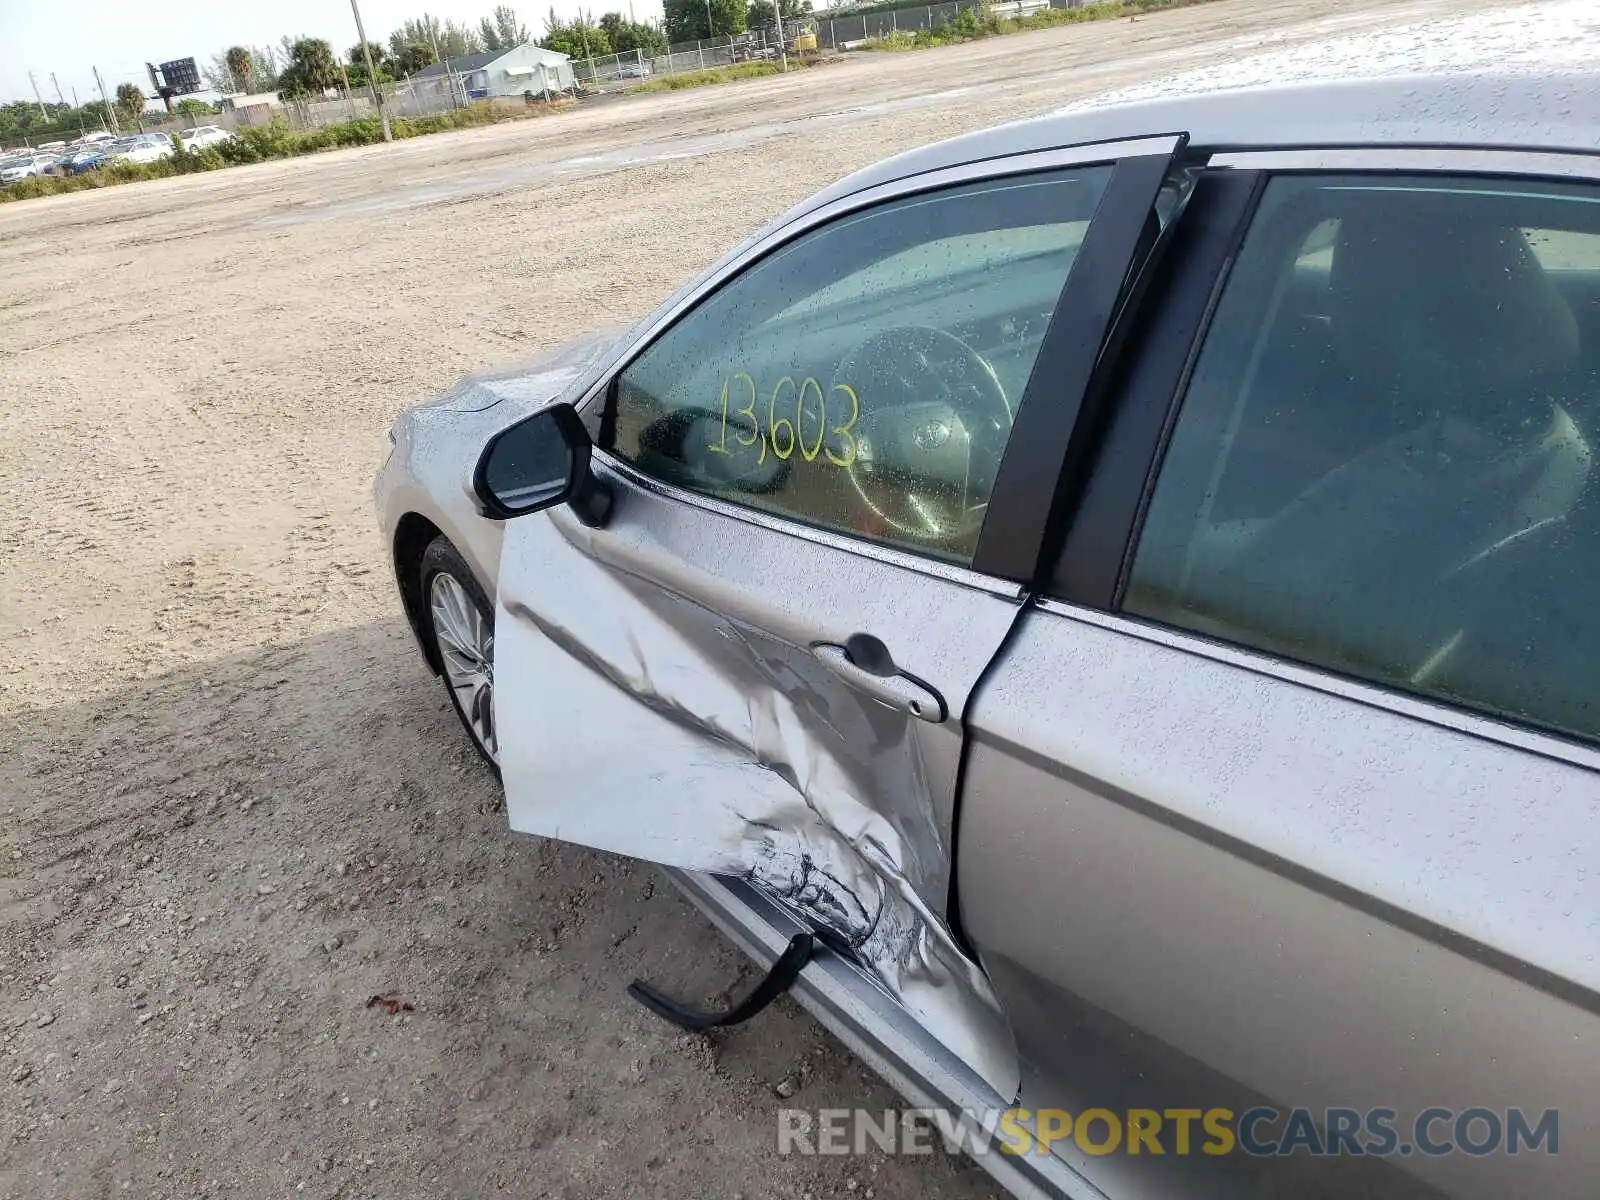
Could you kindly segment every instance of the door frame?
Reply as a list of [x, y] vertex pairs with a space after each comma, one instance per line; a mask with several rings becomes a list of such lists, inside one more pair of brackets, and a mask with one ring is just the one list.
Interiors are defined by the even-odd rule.
[[1211, 155], [1180, 223], [1195, 221], [1194, 235], [1179, 238], [1159, 290], [1143, 311], [1131, 311], [1130, 350], [1107, 367], [1116, 375], [1108, 419], [1089, 459], [1088, 472], [1058, 553], [1048, 566], [1051, 582], [1035, 603], [1047, 609], [1440, 726], [1591, 769], [1600, 769], [1600, 748], [1335, 673], [1121, 613], [1122, 596], [1164, 453], [1239, 247], [1253, 223], [1264, 186], [1272, 177], [1291, 174], [1331, 174], [1480, 176], [1546, 182], [1600, 184], [1600, 154], [1461, 147], [1353, 146], [1218, 152]]
[[1059, 465], [1048, 476], [1038, 473], [1038, 456], [1067, 445], [1077, 424], [1084, 393], [1118, 309], [1147, 217], [1174, 161], [1186, 143], [1186, 134], [1172, 133], [1076, 145], [976, 161], [913, 175], [864, 189], [805, 212], [746, 241], [627, 336], [626, 343], [576, 405], [595, 435], [618, 377], [659, 338], [719, 288], [779, 248], [838, 218], [883, 204], [949, 188], [1076, 166], [1109, 165], [1114, 169], [1060, 295], [1017, 409], [989, 503], [987, 518], [969, 569], [894, 547], [769, 514], [655, 479], [596, 446], [592, 460], [602, 471], [614, 473], [665, 498], [994, 593], [1020, 597], [1036, 576]]

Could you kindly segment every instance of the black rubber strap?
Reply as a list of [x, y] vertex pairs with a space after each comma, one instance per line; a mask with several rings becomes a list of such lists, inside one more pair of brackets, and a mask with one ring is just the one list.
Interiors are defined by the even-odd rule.
[[786, 949], [767, 974], [743, 1000], [724, 1012], [713, 1012], [689, 1007], [663, 994], [644, 981], [636, 979], [629, 985], [628, 992], [633, 998], [659, 1016], [682, 1029], [693, 1031], [737, 1025], [757, 1015], [788, 989], [822, 944], [812, 933], [798, 933], [791, 938]]

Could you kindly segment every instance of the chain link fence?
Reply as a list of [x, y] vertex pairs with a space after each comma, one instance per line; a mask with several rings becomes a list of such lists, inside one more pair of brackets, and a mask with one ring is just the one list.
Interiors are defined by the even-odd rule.
[[842, 52], [897, 33], [913, 34], [953, 22], [964, 8], [981, 15], [987, 10], [1004, 16], [1024, 15], [1047, 7], [1074, 8], [1090, 0], [1003, 0], [986, 6], [983, 0], [949, 0], [943, 3], [838, 17], [808, 16], [784, 23], [781, 47], [776, 26], [752, 28], [742, 33], [670, 44], [664, 53], [652, 55], [635, 50], [617, 54], [572, 59], [570, 64], [582, 92], [607, 92], [628, 89], [652, 78], [730, 66], [746, 62], [775, 61], [792, 49], [796, 35], [803, 30], [815, 35], [818, 52]]
[[897, 33], [913, 34], [920, 31], [930, 31], [939, 26], [952, 22], [963, 8], [970, 8], [981, 14], [984, 6], [980, 3], [965, 3], [951, 2], [924, 7], [896, 9], [888, 11], [824, 19], [816, 21], [819, 46], [839, 51], [852, 49], [864, 42], [892, 36]]
[[[775, 27], [753, 28], [744, 33], [671, 44], [664, 53], [652, 55], [636, 50], [615, 54], [572, 59], [570, 65], [579, 93], [606, 93], [628, 90], [654, 78], [754, 62], [773, 61], [792, 49], [797, 32], [814, 34], [819, 53], [847, 52], [879, 39], [930, 31], [955, 21], [962, 9], [1005, 16], [1024, 15], [1047, 7], [1074, 8], [1089, 0], [1000, 0], [986, 5], [982, 0], [948, 0], [944, 3], [840, 16], [810, 16], [784, 24], [782, 47]], [[164, 121], [145, 119], [144, 128], [176, 132], [202, 123], [227, 128], [263, 124], [279, 115], [298, 131], [377, 116], [370, 91], [359, 89], [312, 101], [266, 101], [234, 111]], [[463, 85], [452, 86], [443, 75], [383, 84], [384, 102], [391, 118], [423, 116], [462, 107], [469, 101]], [[560, 98], [561, 92], [533, 92], [522, 96], [496, 97], [491, 102], [510, 106]]]
[[[791, 52], [796, 34], [803, 30], [815, 35], [818, 52], [846, 52], [876, 39], [931, 30], [954, 21], [963, 8], [982, 14], [986, 8], [982, 0], [948, 0], [944, 3], [836, 17], [809, 16], [784, 23], [781, 47], [776, 26], [753, 28], [743, 33], [671, 44], [664, 53], [647, 57], [638, 51], [572, 62], [573, 71], [586, 90], [609, 91], [632, 87], [650, 78], [731, 66], [746, 62], [775, 61], [785, 52]], [[1006, 0], [996, 7], [1005, 15], [1031, 12], [1047, 7], [1074, 7], [1086, 0]]]
[[[867, 42], [903, 33], [928, 32], [954, 21], [962, 9], [971, 9], [980, 17], [986, 10], [1002, 16], [1023, 15], [1049, 7], [1076, 8], [1090, 0], [1007, 0], [987, 5], [981, 0], [950, 0], [937, 4], [839, 16], [808, 16], [784, 23], [784, 41], [791, 44], [797, 30], [803, 28], [815, 34], [819, 51], [845, 52]], [[673, 73], [730, 65], [743, 61], [777, 58], [779, 51], [776, 28], [769, 26], [741, 34], [672, 44], [665, 54], [648, 60], [652, 73]]]
[[588, 91], [607, 91], [634, 86], [647, 79], [653, 74], [652, 63], [639, 49], [616, 54], [572, 60], [570, 65], [581, 90]]
[[[174, 134], [200, 126], [217, 126], [230, 131], [252, 126], [263, 126], [277, 118], [301, 133], [352, 121], [378, 118], [370, 89], [337, 90], [333, 95], [314, 99], [283, 100], [272, 94], [248, 98], [253, 102], [214, 113], [182, 114], [164, 118], [152, 113], [143, 114], [138, 126], [142, 131]], [[512, 108], [561, 99], [564, 93], [554, 90], [488, 98], [469, 96], [462, 87], [452, 87], [440, 76], [420, 79], [405, 79], [381, 85], [384, 107], [391, 119], [428, 116], [483, 102]], [[599, 67], [599, 78], [630, 82], [626, 60], [620, 69]], [[636, 66], [639, 56], [621, 56], [634, 59]]]

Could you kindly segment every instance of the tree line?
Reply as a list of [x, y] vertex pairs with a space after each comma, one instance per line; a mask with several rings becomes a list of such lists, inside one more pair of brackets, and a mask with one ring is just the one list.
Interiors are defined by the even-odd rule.
[[[750, 30], [774, 25], [774, 6], [771, 0], [708, 0], [664, 0], [664, 31], [668, 40], [673, 43], [722, 37], [743, 33]], [[814, 13], [812, 0], [781, 0], [781, 12], [785, 21]]]
[[[536, 39], [510, 6], [501, 4], [475, 24], [425, 15], [405, 21], [384, 40], [367, 45], [379, 84], [410, 76], [443, 59], [455, 60], [483, 52], [509, 50], [532, 41], [577, 60], [634, 52], [653, 57], [666, 52], [668, 44], [737, 34], [773, 24], [774, 0], [669, 0], [665, 0], [663, 23], [633, 22], [620, 12], [608, 12], [596, 19], [590, 11], [565, 20], [550, 8], [542, 37]], [[200, 72], [207, 87], [224, 94], [273, 92], [286, 99], [302, 98], [340, 87], [365, 88], [369, 83], [364, 49], [358, 42], [340, 55], [326, 39], [284, 36], [276, 45], [256, 46], [237, 44], [213, 56]], [[75, 136], [82, 131], [111, 128], [113, 114], [120, 128], [136, 128], [148, 101], [139, 85], [126, 82], [117, 88], [110, 113], [100, 100], [79, 106], [18, 101], [0, 107], [0, 144], [36, 143]], [[785, 20], [813, 12], [812, 0], [778, 0]], [[174, 110], [198, 115], [214, 110], [196, 99], [176, 101]]]
[[[531, 42], [578, 59], [639, 52], [648, 56], [664, 54], [671, 43], [735, 34], [774, 23], [774, 0], [705, 0], [666, 0], [663, 23], [635, 22], [615, 10], [596, 19], [591, 11], [563, 20], [552, 6], [546, 18], [543, 36], [536, 39], [510, 6], [502, 4], [474, 25], [427, 14], [405, 21], [385, 41], [368, 44], [379, 83], [407, 77], [443, 59], [454, 60], [485, 52], [507, 50]], [[324, 39], [284, 37], [276, 48], [237, 45], [214, 57], [203, 76], [218, 91], [254, 92], [275, 91], [289, 98], [340, 86], [364, 87], [367, 83], [366, 57], [360, 44], [350, 47], [341, 60]], [[778, 0], [785, 20], [813, 12], [812, 0]]]
[[[590, 14], [565, 22], [551, 8], [543, 37], [536, 39], [510, 6], [500, 5], [474, 25], [426, 14], [406, 21], [383, 41], [368, 43], [376, 79], [383, 84], [409, 76], [442, 60], [458, 60], [479, 53], [508, 50], [532, 42], [577, 58], [639, 50], [650, 55], [664, 51], [667, 37], [657, 25], [630, 21], [619, 12], [607, 13], [596, 21]], [[236, 45], [214, 56], [202, 73], [209, 86], [226, 93], [274, 92], [291, 99], [346, 85], [357, 89], [368, 85], [367, 56], [359, 42], [339, 56], [327, 40], [308, 37], [284, 37], [276, 48]]]
[[[124, 83], [115, 90], [110, 107], [98, 100], [77, 106], [71, 104], [30, 101], [16, 101], [0, 106], [0, 145], [11, 147], [24, 143], [37, 145], [52, 141], [74, 139], [84, 133], [117, 128], [126, 133], [139, 131], [147, 102], [143, 89], [132, 83]], [[214, 106], [193, 98], [183, 98], [173, 103], [174, 113], [198, 117], [215, 112]]]

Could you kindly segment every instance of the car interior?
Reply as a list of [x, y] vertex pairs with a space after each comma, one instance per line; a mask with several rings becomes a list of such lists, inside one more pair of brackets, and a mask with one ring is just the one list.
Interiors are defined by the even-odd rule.
[[808, 523], [911, 546], [923, 553], [965, 562], [971, 556], [1015, 410], [1108, 171], [1097, 168], [1068, 175], [995, 182], [905, 201], [839, 221], [780, 250], [702, 304], [621, 374], [602, 443], [654, 475]]
[[[1594, 482], [1600, 423], [1600, 206], [1585, 198], [1503, 187], [1307, 186], [1261, 219], [1227, 288], [1183, 409], [1130, 582], [1129, 610], [1292, 658], [1580, 732], [1600, 733], [1594, 718], [1530, 713], [1497, 679], [1528, 674], [1528, 664], [1492, 661], [1491, 643], [1530, 645], [1549, 597], [1516, 582], [1493, 564], [1555, 547], [1595, 521]], [[1493, 576], [1501, 600], [1486, 608], [1483, 582]], [[1488, 638], [1488, 627], [1507, 620], [1519, 633]]]
[[[1523, 698], [1510, 677], [1529, 673], [1504, 657], [1529, 637], [1493, 632], [1511, 610], [1540, 627], [1540, 598], [1515, 580], [1541, 577], [1528, 556], [1560, 559], [1600, 514], [1593, 498], [1600, 439], [1600, 206], [1575, 188], [1307, 176], [1274, 181], [1227, 285], [1170, 443], [1125, 600], [1130, 612], [1366, 679], [1593, 737], [1600, 727], [1576, 678], [1570, 700]], [[894, 209], [843, 220], [784, 248], [704, 303], [621, 374], [602, 442], [657, 476], [789, 517], [969, 562], [1014, 412], [1082, 236], [1095, 188], [1073, 179], [1004, 198], [1018, 211], [999, 227], [979, 188], [911, 202], [921, 223]]]

